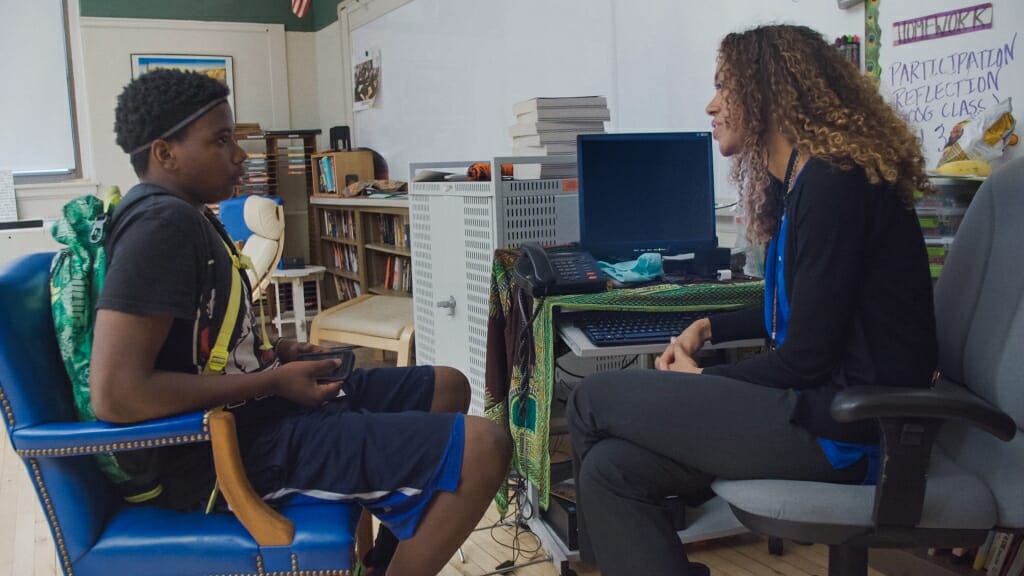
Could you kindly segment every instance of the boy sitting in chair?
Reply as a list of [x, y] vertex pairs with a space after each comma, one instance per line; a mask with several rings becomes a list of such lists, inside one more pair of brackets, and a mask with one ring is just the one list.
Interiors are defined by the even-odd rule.
[[[95, 416], [111, 422], [134, 422], [225, 405], [234, 413], [245, 470], [257, 493], [271, 501], [297, 492], [332, 500], [356, 501], [376, 515], [401, 541], [388, 570], [389, 576], [438, 573], [480, 519], [505, 476], [511, 449], [505, 432], [489, 420], [463, 415], [470, 402], [467, 378], [453, 368], [424, 366], [356, 371], [344, 381], [317, 383], [317, 375], [331, 373], [338, 360], [302, 361], [297, 357], [318, 347], [287, 340], [265, 342], [250, 306], [249, 287], [242, 273], [242, 296], [231, 295], [237, 259], [222, 228], [205, 206], [229, 198], [242, 175], [246, 154], [233, 139], [234, 123], [225, 85], [197, 73], [157, 70], [132, 81], [118, 98], [115, 125], [117, 144], [127, 153], [140, 181], [125, 197], [108, 232], [107, 273], [96, 316], [90, 382]], [[119, 453], [119, 463], [138, 477], [150, 479], [152, 502], [191, 510], [205, 504], [215, 483], [210, 446], [197, 444]], [[214, 353], [218, 335], [229, 320], [227, 355]]]

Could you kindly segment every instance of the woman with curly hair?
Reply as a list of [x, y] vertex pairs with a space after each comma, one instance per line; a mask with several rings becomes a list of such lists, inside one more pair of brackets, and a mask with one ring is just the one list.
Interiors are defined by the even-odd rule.
[[[732, 177], [739, 187], [749, 219], [747, 238], [766, 247], [765, 307], [718, 314], [694, 322], [668, 345], [656, 362], [657, 371], [605, 372], [588, 377], [571, 395], [568, 414], [574, 453], [582, 557], [598, 565], [604, 576], [637, 573], [661, 575], [707, 574], [707, 567], [687, 562], [664, 503], [672, 495], [694, 503], [706, 498], [713, 478], [742, 479], [770, 478], [873, 484], [878, 460], [878, 425], [870, 421], [842, 425], [831, 418], [829, 408], [836, 391], [849, 386], [929, 386], [937, 355], [930, 277], [923, 237], [912, 206], [913, 191], [927, 187], [920, 146], [904, 120], [885, 103], [874, 87], [816, 32], [801, 26], [773, 25], [727, 35], [720, 46], [714, 99], [706, 106], [721, 153], [733, 160]], [[770, 339], [770, 351], [734, 364], [700, 368], [694, 358], [705, 343], [762, 337]]]

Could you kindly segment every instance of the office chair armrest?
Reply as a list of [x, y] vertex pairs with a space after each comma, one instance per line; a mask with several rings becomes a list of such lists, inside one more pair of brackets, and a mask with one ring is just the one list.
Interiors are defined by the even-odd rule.
[[209, 432], [206, 412], [194, 412], [186, 414], [131, 424], [114, 424], [103, 422], [55, 422], [14, 429], [11, 433], [11, 439], [17, 453], [23, 457], [52, 457], [75, 456], [209, 441]]
[[913, 528], [920, 522], [923, 506], [931, 451], [936, 437], [942, 425], [952, 419], [963, 420], [1003, 440], [1011, 440], [1017, 429], [1012, 418], [961, 387], [945, 386], [939, 388], [879, 387], [857, 386], [844, 389], [837, 393], [830, 407], [831, 416], [841, 423], [873, 418], [879, 422], [882, 456], [874, 503], [873, 518], [877, 526]]
[[867, 386], [855, 386], [838, 391], [831, 405], [831, 413], [834, 419], [840, 422], [850, 422], [870, 418], [924, 418], [946, 420], [955, 419], [965, 421], [1005, 441], [1012, 440], [1017, 429], [1013, 419], [981, 398], [963, 389], [956, 389], [949, 386], [941, 388], [922, 388]]

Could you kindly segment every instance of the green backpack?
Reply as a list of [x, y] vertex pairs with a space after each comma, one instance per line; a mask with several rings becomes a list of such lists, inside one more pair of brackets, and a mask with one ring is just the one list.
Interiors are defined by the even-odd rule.
[[[108, 191], [106, 201], [91, 195], [74, 198], [63, 205], [61, 218], [54, 223], [51, 230], [53, 237], [64, 246], [53, 260], [50, 273], [51, 306], [57, 340], [71, 385], [78, 419], [89, 422], [98, 421], [92, 409], [89, 379], [93, 332], [96, 316], [96, 304], [102, 292], [107, 268], [105, 244], [115, 211], [122, 197], [116, 185]], [[227, 313], [219, 330], [212, 353], [204, 368], [205, 373], [221, 373], [228, 360], [232, 328], [236, 322], [242, 290], [241, 270], [247, 265], [245, 259], [224, 243], [234, 265]], [[95, 456], [101, 470], [113, 483], [125, 500], [136, 503], [152, 500], [162, 494], [162, 487], [155, 477], [133, 475], [123, 469], [113, 453], [103, 453]], [[131, 208], [127, 203], [119, 207], [122, 213]]]
[[[106, 258], [105, 243], [113, 213], [120, 199], [119, 189], [113, 187], [106, 202], [92, 195], [73, 198], [62, 207], [62, 217], [53, 224], [51, 231], [54, 238], [64, 246], [53, 260], [50, 273], [51, 306], [58, 345], [70, 380], [77, 416], [80, 421], [97, 421], [91, 406], [89, 384], [89, 371], [97, 301], [102, 291], [106, 272]], [[126, 500], [140, 502], [155, 498], [163, 491], [155, 479], [134, 478], [122, 469], [113, 453], [102, 453], [95, 456], [101, 470], [115, 485]]]

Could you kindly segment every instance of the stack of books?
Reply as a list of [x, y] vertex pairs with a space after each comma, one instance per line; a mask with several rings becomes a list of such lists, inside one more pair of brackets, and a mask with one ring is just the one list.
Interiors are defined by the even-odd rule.
[[515, 103], [513, 109], [517, 122], [508, 130], [513, 139], [513, 151], [515, 155], [545, 156], [556, 157], [552, 162], [541, 164], [514, 164], [513, 177], [517, 179], [560, 178], [576, 178], [576, 136], [580, 134], [605, 133], [604, 122], [611, 119], [605, 96], [584, 96], [579, 97], [539, 97]]

